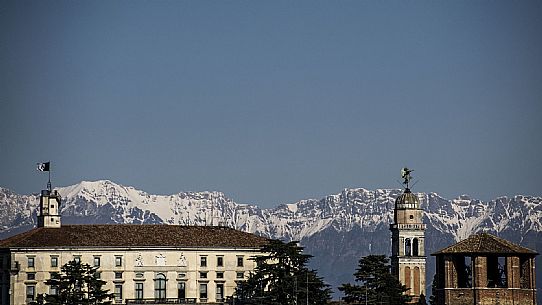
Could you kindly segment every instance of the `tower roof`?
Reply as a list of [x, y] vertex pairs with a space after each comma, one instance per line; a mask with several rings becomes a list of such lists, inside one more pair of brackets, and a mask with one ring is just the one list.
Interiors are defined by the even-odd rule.
[[412, 193], [411, 193], [410, 189], [407, 188], [400, 196], [396, 198], [396, 204], [419, 204], [419, 200], [417, 196]]
[[406, 188], [404, 192], [398, 197], [396, 198], [395, 205], [397, 209], [416, 208], [420, 207], [419, 206], [419, 200], [417, 196], [411, 192], [409, 188]]
[[506, 255], [517, 254], [538, 255], [538, 253], [530, 249], [518, 245], [493, 235], [486, 233], [478, 233], [480, 234], [471, 235], [470, 237], [455, 244], [440, 250], [432, 254], [434, 256], [445, 254], [502, 254]]

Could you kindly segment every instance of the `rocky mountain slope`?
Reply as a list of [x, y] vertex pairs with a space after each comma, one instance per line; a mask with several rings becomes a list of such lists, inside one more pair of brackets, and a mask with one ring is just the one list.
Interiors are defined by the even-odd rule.
[[[237, 203], [220, 192], [183, 192], [171, 195], [155, 195], [105, 180], [92, 182], [82, 182], [72, 186], [57, 188], [63, 198], [61, 210], [64, 223], [159, 223], [189, 225], [224, 225], [268, 237], [301, 241], [307, 252], [313, 255], [312, 265], [333, 287], [350, 280], [360, 257], [369, 254], [389, 254], [391, 250], [389, 224], [392, 220], [394, 200], [402, 191], [395, 189], [345, 189], [340, 193], [320, 199], [309, 199], [289, 204], [283, 204], [271, 209], [262, 209], [254, 205]], [[482, 229], [542, 253], [542, 198], [525, 196], [501, 197], [489, 202], [485, 202], [464, 196], [451, 200], [445, 199], [434, 193], [417, 193], [425, 212], [426, 234], [426, 250], [430, 253], [467, 237]], [[39, 201], [38, 195], [19, 195], [0, 187], [0, 225], [4, 229], [0, 234], [1, 238], [29, 229], [36, 224], [36, 211]], [[428, 257], [427, 283], [429, 287], [434, 273], [434, 259]], [[540, 258], [537, 264], [538, 273], [542, 273], [542, 267]], [[542, 274], [538, 275], [538, 283], [542, 282]]]

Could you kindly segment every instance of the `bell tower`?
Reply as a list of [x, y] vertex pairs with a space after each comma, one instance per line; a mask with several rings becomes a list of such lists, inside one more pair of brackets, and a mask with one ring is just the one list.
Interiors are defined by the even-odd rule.
[[40, 200], [39, 213], [37, 218], [38, 222], [38, 227], [60, 228], [61, 224], [60, 209], [61, 197], [59, 193], [55, 190], [52, 191], [49, 189], [41, 191]]
[[423, 210], [421, 209], [418, 197], [410, 191], [410, 182], [412, 178], [410, 174], [413, 170], [406, 168], [402, 168], [401, 174], [405, 188], [402, 194], [396, 199], [394, 209], [394, 223], [390, 225], [390, 230], [392, 234], [392, 245], [391, 266], [392, 272], [399, 280], [404, 285], [410, 290], [404, 292], [412, 297], [412, 303], [416, 303], [419, 299], [421, 294], [426, 295], [425, 283], [426, 279], [425, 275], [426, 271], [426, 258], [424, 246], [424, 235], [426, 226], [423, 222]]

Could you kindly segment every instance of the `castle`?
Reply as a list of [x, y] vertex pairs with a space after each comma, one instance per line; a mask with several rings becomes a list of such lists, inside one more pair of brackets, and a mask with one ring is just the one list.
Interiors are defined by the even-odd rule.
[[107, 283], [105, 287], [115, 294], [114, 303], [139, 304], [151, 303], [156, 304], [221, 304], [234, 293], [237, 281], [243, 281], [255, 267], [255, 263], [249, 258], [259, 255], [261, 246], [268, 242], [265, 238], [226, 227], [210, 226], [143, 225], [62, 225], [60, 212], [61, 196], [56, 191], [46, 190], [41, 192], [37, 228], [0, 241], [0, 304], [27, 304], [43, 293], [56, 294], [54, 287], [47, 286], [45, 282], [66, 263], [73, 260], [84, 262], [98, 268], [99, 277]]

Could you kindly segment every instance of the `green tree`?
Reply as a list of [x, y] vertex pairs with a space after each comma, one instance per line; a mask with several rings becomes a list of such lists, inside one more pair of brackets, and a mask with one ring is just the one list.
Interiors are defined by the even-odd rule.
[[380, 305], [384, 304], [391, 305], [403, 305], [410, 301], [410, 297], [403, 293], [408, 290], [399, 280], [390, 273], [390, 267], [388, 258], [383, 255], [370, 255], [360, 259], [358, 268], [354, 274], [356, 282], [360, 282], [360, 285], [355, 285], [348, 283], [343, 285], [338, 289], [346, 295], [342, 299], [349, 304], [357, 304]]
[[306, 266], [312, 256], [307, 254], [302, 253], [303, 249], [295, 242], [284, 243], [278, 240], [271, 240], [267, 245], [263, 246], [261, 250], [265, 255], [254, 257], [257, 266], [246, 281], [239, 283], [235, 295], [235, 304], [240, 304], [247, 305], [251, 304], [272, 305], [307, 304], [317, 305], [326, 304], [331, 298], [330, 294], [331, 290], [328, 285], [324, 283], [322, 278], [318, 276], [316, 270], [311, 270]]
[[417, 301], [417, 305], [428, 305], [426, 299], [425, 295], [422, 293], [419, 298], [418, 303]]
[[61, 267], [61, 273], [53, 273], [50, 279], [44, 283], [50, 287], [50, 291], [56, 292], [39, 296], [34, 304], [39, 305], [43, 304], [60, 305], [108, 305], [112, 304], [111, 300], [114, 296], [102, 287], [107, 283], [97, 277], [97, 268], [91, 267], [90, 265], [74, 261], [71, 261]]

